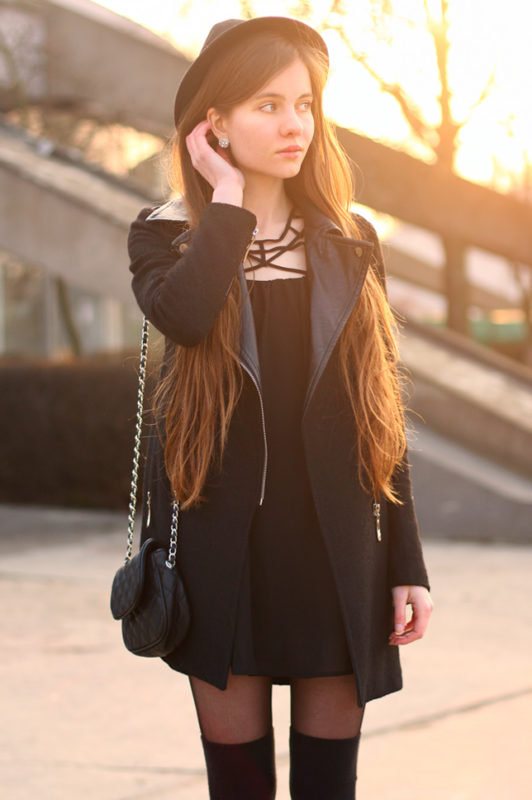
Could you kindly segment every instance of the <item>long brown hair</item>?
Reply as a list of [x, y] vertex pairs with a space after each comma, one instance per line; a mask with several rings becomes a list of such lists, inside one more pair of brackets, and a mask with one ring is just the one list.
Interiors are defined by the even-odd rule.
[[[262, 33], [242, 42], [219, 58], [190, 104], [164, 152], [169, 186], [185, 200], [191, 231], [196, 228], [205, 205], [211, 201], [213, 189], [192, 165], [184, 139], [213, 106], [222, 113], [252, 96], [275, 75], [299, 57], [309, 70], [313, 94], [314, 136], [298, 175], [285, 181], [285, 189], [292, 199], [302, 193], [340, 227], [346, 237], [363, 238], [349, 210], [354, 195], [349, 161], [322, 109], [322, 95], [328, 68], [321, 53], [305, 45], [298, 46], [272, 33]], [[159, 431], [165, 440], [164, 453], [167, 475], [182, 509], [197, 506], [206, 499], [202, 493], [211, 465], [221, 466], [232, 414], [242, 391], [243, 373], [238, 357], [240, 324], [241, 282], [235, 281], [209, 334], [193, 348], [173, 344], [167, 371], [154, 393], [154, 411]], [[406, 443], [396, 340], [397, 325], [374, 267], [370, 266], [357, 303], [339, 338], [339, 367], [354, 416], [358, 457], [358, 479], [365, 492], [378, 497], [380, 491], [392, 502], [402, 504], [393, 487], [392, 473], [404, 455]]]

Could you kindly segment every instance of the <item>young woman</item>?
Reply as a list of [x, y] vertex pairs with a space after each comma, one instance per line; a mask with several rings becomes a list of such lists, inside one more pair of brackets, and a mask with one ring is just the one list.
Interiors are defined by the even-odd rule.
[[170, 184], [181, 195], [158, 207], [143, 208], [132, 224], [128, 242], [133, 290], [142, 311], [165, 337], [165, 353], [154, 398], [154, 434], [150, 437], [144, 479], [142, 541], [151, 536], [168, 546], [172, 498], [179, 500], [178, 562], [191, 607], [191, 624], [184, 641], [164, 659], [171, 668], [188, 675], [198, 716], [211, 798], [274, 798], [276, 785], [271, 703], [272, 684], [291, 684], [290, 789], [292, 798], [339, 800], [355, 797], [357, 751], [365, 703], [403, 687], [398, 648], [424, 635], [432, 607], [412, 494], [393, 315], [387, 300], [383, 259], [376, 233], [370, 222], [349, 212], [353, 192], [348, 161], [323, 115], [322, 92], [329, 69], [325, 41], [309, 26], [281, 16], [218, 22], [180, 84], [175, 101], [175, 136], [171, 138]]

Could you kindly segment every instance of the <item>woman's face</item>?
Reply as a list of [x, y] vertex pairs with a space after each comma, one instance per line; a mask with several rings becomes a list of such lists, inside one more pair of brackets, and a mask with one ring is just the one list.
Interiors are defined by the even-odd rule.
[[246, 101], [233, 107], [227, 115], [214, 114], [211, 120], [218, 131], [229, 138], [231, 154], [244, 174], [256, 173], [284, 179], [297, 175], [314, 134], [314, 121], [312, 111], [312, 89], [308, 69], [298, 57]]

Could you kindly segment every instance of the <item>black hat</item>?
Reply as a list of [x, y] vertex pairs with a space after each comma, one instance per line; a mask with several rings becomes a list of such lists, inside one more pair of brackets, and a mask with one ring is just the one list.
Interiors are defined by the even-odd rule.
[[247, 36], [256, 32], [269, 31], [281, 34], [295, 43], [306, 43], [321, 51], [325, 55], [328, 65], [328, 50], [325, 42], [318, 32], [308, 25], [298, 20], [286, 17], [276, 16], [266, 16], [247, 20], [235, 19], [229, 19], [215, 24], [211, 29], [198, 56], [188, 69], [181, 81], [175, 98], [174, 119], [176, 127], [190, 100], [198, 89], [207, 71], [224, 48], [229, 47]]

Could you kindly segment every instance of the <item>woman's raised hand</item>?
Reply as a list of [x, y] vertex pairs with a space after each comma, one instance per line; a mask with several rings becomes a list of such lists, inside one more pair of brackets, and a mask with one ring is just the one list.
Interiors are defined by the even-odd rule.
[[194, 167], [215, 190], [221, 187], [233, 188], [242, 192], [245, 185], [245, 179], [241, 171], [231, 163], [228, 153], [217, 144], [215, 150], [208, 142], [207, 135], [211, 128], [210, 120], [204, 120], [197, 124], [186, 138], [186, 144]]

